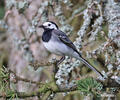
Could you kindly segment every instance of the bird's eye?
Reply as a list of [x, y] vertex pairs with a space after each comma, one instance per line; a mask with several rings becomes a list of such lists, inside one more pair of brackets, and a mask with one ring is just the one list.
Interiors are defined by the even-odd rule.
[[51, 24], [48, 24], [48, 26], [51, 26]]

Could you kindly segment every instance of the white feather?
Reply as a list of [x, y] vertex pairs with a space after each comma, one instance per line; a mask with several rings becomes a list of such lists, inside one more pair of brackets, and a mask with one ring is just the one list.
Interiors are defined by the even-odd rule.
[[[51, 29], [57, 29], [56, 25], [55, 25], [50, 22], [46, 22], [42, 25], [45, 27]], [[49, 25], [50, 23], [50, 27]]]
[[44, 45], [47, 50], [52, 53], [63, 56], [65, 55], [73, 57], [78, 58], [79, 56], [74, 50], [63, 43], [61, 42], [62, 43], [59, 42], [50, 40], [49, 42], [43, 42]]

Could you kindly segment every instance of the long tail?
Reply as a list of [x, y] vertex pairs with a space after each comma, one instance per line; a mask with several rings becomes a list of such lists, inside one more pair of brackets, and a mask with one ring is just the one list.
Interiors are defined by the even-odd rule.
[[103, 75], [94, 67], [86, 60], [82, 57], [80, 55], [79, 59], [87, 66], [92, 70], [94, 71], [99, 75], [103, 77]]

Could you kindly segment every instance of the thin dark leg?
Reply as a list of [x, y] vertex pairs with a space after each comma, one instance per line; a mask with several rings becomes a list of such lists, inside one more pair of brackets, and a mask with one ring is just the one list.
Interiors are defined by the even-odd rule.
[[58, 65], [64, 61], [65, 60], [65, 56], [64, 55], [61, 59], [56, 62], [56, 67], [55, 65], [54, 72], [56, 73], [58, 70]]
[[65, 56], [64, 56], [59, 60], [57, 62], [57, 66], [65, 60]]

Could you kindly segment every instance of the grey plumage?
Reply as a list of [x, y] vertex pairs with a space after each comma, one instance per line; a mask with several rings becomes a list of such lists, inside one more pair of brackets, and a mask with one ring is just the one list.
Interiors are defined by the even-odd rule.
[[[63, 56], [66, 56], [64, 55], [76, 58], [80, 60], [87, 66], [94, 71], [99, 75], [102, 76], [102, 74], [95, 68], [85, 60], [77, 50], [75, 46], [65, 33], [61, 31], [56, 27], [55, 28], [56, 24], [54, 25], [55, 24], [50, 22], [46, 22], [41, 26], [44, 30], [43, 37], [44, 38], [43, 43], [46, 49], [52, 53]], [[49, 41], [46, 42], [45, 39], [45, 33], [48, 39], [48, 35], [49, 37]], [[53, 28], [52, 26], [53, 24]]]

